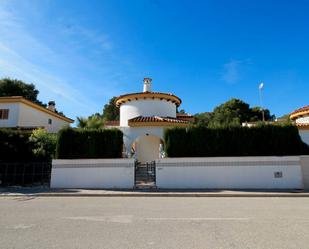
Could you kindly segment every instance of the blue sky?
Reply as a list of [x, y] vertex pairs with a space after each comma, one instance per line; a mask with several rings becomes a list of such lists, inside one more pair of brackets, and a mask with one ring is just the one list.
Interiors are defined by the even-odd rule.
[[279, 116], [290, 112], [309, 103], [309, 2], [305, 0], [258, 0], [212, 1], [132, 0], [90, 1], [80, 0], [27, 0], [0, 0], [0, 77], [17, 78], [36, 85], [40, 92], [39, 98], [43, 101], [55, 100], [58, 108], [70, 117], [85, 116], [101, 111], [103, 106], [111, 97], [126, 93], [141, 91], [143, 77], [153, 77], [153, 90], [174, 93], [183, 99], [182, 108], [193, 114], [199, 112], [212, 111], [214, 107], [233, 97], [240, 98], [252, 105], [259, 105], [258, 84], [264, 81], [263, 103], [275, 115]]

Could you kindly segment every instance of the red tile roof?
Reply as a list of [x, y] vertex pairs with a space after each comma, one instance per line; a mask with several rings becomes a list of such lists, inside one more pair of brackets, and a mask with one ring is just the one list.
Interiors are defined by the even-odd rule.
[[309, 111], [309, 105], [308, 105], [306, 106], [305, 106], [296, 110], [291, 113], [292, 114], [299, 113], [297, 112]]
[[167, 117], [153, 116], [146, 117], [142, 116], [139, 116], [131, 119], [129, 119], [129, 122], [161, 122], [178, 123], [188, 123], [188, 122], [183, 120], [171, 117]]
[[121, 95], [115, 99], [115, 104], [119, 107], [121, 104], [134, 99], [138, 99], [149, 98], [158, 99], [162, 100], [165, 99], [174, 103], [178, 106], [181, 104], [181, 99], [175, 95], [170, 93], [152, 92], [138, 92], [136, 93], [131, 93], [123, 95]]
[[309, 123], [296, 123], [296, 126], [299, 127], [309, 127]]
[[171, 117], [150, 116], [148, 116], [150, 117], [139, 116], [128, 120], [128, 125], [132, 127], [137, 126], [186, 126], [190, 124], [188, 121], [183, 120]]
[[113, 120], [109, 121], [105, 121], [104, 124], [106, 126], [119, 126], [120, 125], [120, 121], [118, 120]]
[[177, 118], [183, 120], [191, 122], [195, 121], [194, 120], [194, 116], [190, 114], [184, 113], [177, 113], [176, 116]]
[[193, 117], [193, 115], [185, 113], [177, 113], [176, 116], [179, 117]]
[[293, 120], [295, 120], [295, 119], [304, 115], [309, 115], [309, 105], [308, 105], [306, 106], [305, 106], [294, 111], [290, 114], [290, 118]]

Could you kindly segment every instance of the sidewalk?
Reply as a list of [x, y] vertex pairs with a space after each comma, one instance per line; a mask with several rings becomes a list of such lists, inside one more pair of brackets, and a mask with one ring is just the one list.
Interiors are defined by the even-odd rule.
[[21, 197], [25, 196], [38, 197], [309, 197], [309, 192], [300, 190], [212, 190], [208, 189], [206, 190], [166, 190], [162, 189], [158, 190], [157, 189], [143, 190], [111, 190], [103, 189], [105, 190], [85, 189], [51, 189], [47, 187], [9, 187], [7, 188], [0, 188], [0, 197]]

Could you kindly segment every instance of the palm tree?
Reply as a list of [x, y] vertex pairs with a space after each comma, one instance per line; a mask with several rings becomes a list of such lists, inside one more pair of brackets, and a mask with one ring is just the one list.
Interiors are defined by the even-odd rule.
[[79, 128], [87, 128], [87, 121], [89, 121], [85, 118], [81, 117], [77, 117], [77, 123], [78, 121], [77, 126]]
[[96, 115], [94, 115], [87, 118], [79, 117], [77, 117], [77, 122], [78, 120], [77, 126], [78, 128], [89, 129], [98, 129], [103, 128], [104, 124], [103, 120], [100, 116]]
[[92, 116], [88, 118], [87, 124], [87, 128], [98, 129], [103, 128], [104, 124], [103, 119], [101, 117], [97, 116]]

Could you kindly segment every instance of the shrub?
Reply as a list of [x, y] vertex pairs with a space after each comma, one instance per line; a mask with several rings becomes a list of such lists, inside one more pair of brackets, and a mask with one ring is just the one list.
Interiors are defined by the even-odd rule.
[[47, 162], [51, 160], [55, 154], [56, 139], [56, 135], [47, 133], [44, 129], [39, 129], [32, 131], [24, 131], [8, 129], [0, 129], [0, 161], [5, 162], [20, 162], [41, 161]]
[[200, 127], [180, 128], [166, 129], [164, 133], [165, 147], [166, 153], [168, 157], [202, 157], [225, 156], [275, 156], [292, 155], [309, 154], [309, 147], [301, 141], [297, 128], [292, 125], [258, 125], [260, 126], [250, 128], [246, 127], [228, 127], [214, 128]]
[[38, 129], [34, 130], [29, 138], [29, 140], [31, 143], [32, 147], [32, 151], [35, 156], [40, 159], [50, 160], [54, 158], [56, 149], [57, 135], [55, 134], [47, 133], [45, 129]]
[[120, 158], [122, 154], [123, 139], [123, 135], [121, 131], [117, 129], [86, 129], [70, 128], [66, 128], [59, 131], [56, 149], [56, 157], [60, 159], [89, 158]]

